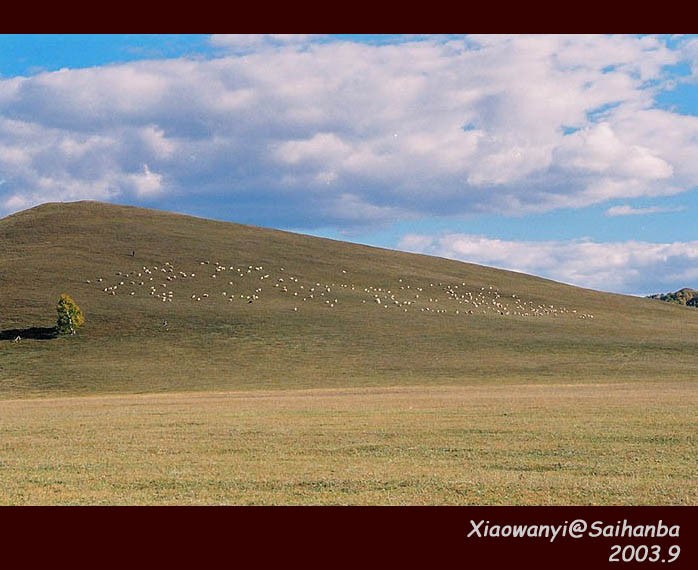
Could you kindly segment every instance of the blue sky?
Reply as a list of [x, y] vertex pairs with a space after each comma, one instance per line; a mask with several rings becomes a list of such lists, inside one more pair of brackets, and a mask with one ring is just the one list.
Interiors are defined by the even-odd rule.
[[44, 202], [91, 199], [145, 206], [453, 258], [526, 272], [585, 287], [631, 294], [646, 294], [698, 285], [698, 85], [698, 38], [690, 36], [613, 36], [185, 35], [0, 35], [0, 216]]

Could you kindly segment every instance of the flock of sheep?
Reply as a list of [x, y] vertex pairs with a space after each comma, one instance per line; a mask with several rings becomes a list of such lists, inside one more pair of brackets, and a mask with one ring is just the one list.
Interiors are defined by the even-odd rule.
[[355, 303], [408, 313], [415, 312], [437, 315], [460, 315], [497, 314], [503, 316], [534, 317], [548, 317], [569, 316], [581, 319], [594, 319], [591, 314], [526, 300], [515, 294], [503, 295], [494, 286], [473, 288], [464, 282], [456, 284], [434, 283], [413, 284], [401, 277], [394, 285], [362, 286], [354, 284], [346, 269], [341, 270], [334, 281], [329, 283], [305, 279], [291, 274], [282, 267], [274, 272], [261, 265], [227, 265], [204, 260], [184, 271], [168, 261], [161, 265], [145, 266], [125, 272], [117, 271], [111, 279], [99, 276], [92, 280], [85, 280], [87, 284], [99, 286], [106, 295], [148, 296], [164, 303], [181, 302], [204, 303], [216, 300], [231, 303], [261, 303], [270, 295], [285, 296], [295, 313], [309, 304], [318, 304], [331, 310], [345, 303]]

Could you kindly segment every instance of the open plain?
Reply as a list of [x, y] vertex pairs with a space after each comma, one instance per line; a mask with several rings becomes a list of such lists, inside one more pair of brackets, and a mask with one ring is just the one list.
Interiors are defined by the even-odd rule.
[[0, 402], [1, 453], [0, 474], [3, 504], [272, 504], [503, 505], [696, 504], [698, 496], [695, 480], [695, 389], [677, 382], [666, 385], [611, 384], [432, 387], [296, 390], [247, 392], [105, 396]]

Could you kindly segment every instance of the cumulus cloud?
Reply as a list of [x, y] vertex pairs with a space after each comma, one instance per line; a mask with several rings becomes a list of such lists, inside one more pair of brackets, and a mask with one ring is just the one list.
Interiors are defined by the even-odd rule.
[[150, 197], [159, 195], [163, 190], [162, 179], [162, 175], [153, 172], [152, 173], [147, 164], [144, 164], [142, 173], [128, 175], [128, 181], [131, 183], [133, 190], [138, 197]]
[[0, 179], [0, 215], [38, 201], [64, 199], [68, 196], [150, 203], [175, 198], [180, 209], [194, 208], [205, 197], [217, 199], [208, 212], [233, 211], [241, 222], [290, 227], [375, 224], [416, 216], [484, 212], [512, 214], [587, 206], [613, 200], [677, 194], [698, 186], [698, 119], [654, 108], [655, 94], [672, 83], [667, 68], [691, 57], [693, 47], [670, 48], [661, 38], [621, 36], [494, 36], [423, 38], [391, 45], [372, 45], [299, 36], [212, 36], [211, 43], [222, 51], [216, 58], [155, 60], [54, 72], [0, 80]]
[[466, 234], [447, 234], [436, 236], [411, 234], [403, 237], [399, 244], [400, 249], [501, 268], [546, 277], [557, 281], [598, 290], [638, 294], [658, 293], [657, 286], [667, 291], [687, 286], [696, 286], [698, 278], [698, 241], [670, 243], [655, 243], [634, 241], [603, 243], [585, 239], [566, 241], [511, 241]]

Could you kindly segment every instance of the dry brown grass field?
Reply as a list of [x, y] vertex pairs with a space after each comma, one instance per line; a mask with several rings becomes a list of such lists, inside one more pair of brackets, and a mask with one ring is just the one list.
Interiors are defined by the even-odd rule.
[[[696, 354], [698, 347], [698, 311], [662, 302], [581, 289], [530, 276], [473, 265], [270, 230], [146, 210], [87, 202], [45, 205], [0, 220], [0, 504], [696, 504]], [[75, 336], [52, 338], [56, 302], [63, 291], [71, 295], [84, 311], [88, 322]]]
[[106, 396], [0, 402], [2, 503], [17, 504], [385, 504], [396, 505], [451, 504], [525, 505], [536, 504], [619, 505], [658, 504], [696, 505], [698, 494], [695, 478], [695, 388], [678, 382], [660, 386], [613, 384], [382, 388]]

